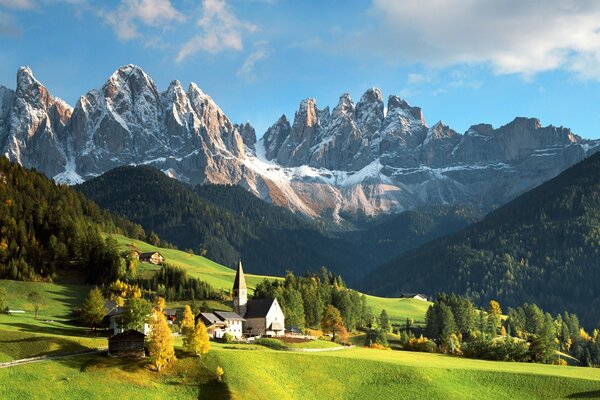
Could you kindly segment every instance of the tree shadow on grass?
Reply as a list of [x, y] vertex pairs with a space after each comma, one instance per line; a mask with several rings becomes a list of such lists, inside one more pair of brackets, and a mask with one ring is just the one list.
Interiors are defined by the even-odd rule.
[[89, 337], [89, 330], [88, 330], [73, 326], [72, 328], [55, 325], [50, 323], [43, 325], [38, 325], [30, 324], [19, 322], [13, 323], [0, 323], [0, 325], [4, 325], [9, 326], [13, 328], [18, 328], [22, 331], [27, 332], [42, 334], [50, 334], [63, 336], [78, 337], [84, 338]]
[[218, 382], [216, 378], [205, 383], [200, 385], [200, 391], [198, 397], [199, 400], [217, 399], [221, 399], [226, 400], [233, 399], [227, 383], [225, 382]]
[[580, 399], [593, 398], [597, 399], [600, 398], [600, 390], [594, 390], [596, 391], [592, 391], [584, 392], [574, 393], [566, 397], [569, 399]]
[[[0, 341], [0, 346], [2, 346], [4, 352], [15, 358], [22, 358], [37, 357], [51, 355], [59, 355], [62, 353], [88, 350], [88, 348], [76, 342], [64, 339], [52, 337], [41, 337], [32, 337], [19, 339]], [[14, 352], [10, 350], [14, 348]]]

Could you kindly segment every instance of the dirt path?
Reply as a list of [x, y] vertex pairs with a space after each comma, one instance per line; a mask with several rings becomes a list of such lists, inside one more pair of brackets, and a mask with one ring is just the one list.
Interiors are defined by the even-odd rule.
[[6, 368], [38, 362], [76, 356], [94, 354], [101, 353], [107, 351], [107, 347], [103, 348], [100, 348], [73, 352], [53, 355], [49, 355], [41, 356], [9, 361], [8, 362], [0, 363], [0, 368]]

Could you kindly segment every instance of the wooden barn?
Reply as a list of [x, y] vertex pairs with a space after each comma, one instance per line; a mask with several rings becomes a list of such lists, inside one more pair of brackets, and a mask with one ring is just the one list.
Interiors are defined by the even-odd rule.
[[143, 262], [147, 262], [152, 263], [156, 265], [162, 264], [165, 260], [165, 258], [158, 252], [145, 252], [140, 254], [139, 255], [139, 260]]
[[129, 330], [122, 333], [111, 336], [108, 340], [109, 344], [108, 349], [108, 355], [112, 357], [144, 357], [145, 355], [144, 349], [145, 337], [146, 335], [135, 330]]

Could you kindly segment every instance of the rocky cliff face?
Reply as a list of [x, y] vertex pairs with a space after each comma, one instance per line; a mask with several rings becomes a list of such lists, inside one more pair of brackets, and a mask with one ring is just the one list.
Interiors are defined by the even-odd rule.
[[291, 123], [284, 114], [257, 142], [255, 130], [249, 123], [234, 125], [211, 98], [193, 83], [185, 90], [177, 80], [161, 93], [149, 76], [137, 66], [127, 65], [116, 70], [101, 88], [92, 90], [80, 98], [73, 109], [60, 99], [53, 98], [27, 67], [18, 70], [16, 90], [0, 87], [0, 151], [10, 159], [28, 167], [33, 167], [60, 182], [77, 183], [124, 164], [147, 164], [157, 167], [170, 176], [193, 184], [208, 183], [239, 184], [266, 200], [313, 217], [343, 223], [345, 219], [397, 212], [425, 205], [463, 203], [487, 207], [498, 205], [551, 178], [596, 150], [599, 142], [582, 139], [566, 128], [542, 127], [537, 119], [518, 118], [497, 130], [486, 124], [474, 125], [462, 135], [440, 122], [428, 127], [420, 108], [411, 106], [397, 96], [389, 96], [386, 108], [379, 88], [368, 89], [356, 105], [348, 94], [342, 95], [336, 107], [319, 109], [314, 99], [303, 100]]

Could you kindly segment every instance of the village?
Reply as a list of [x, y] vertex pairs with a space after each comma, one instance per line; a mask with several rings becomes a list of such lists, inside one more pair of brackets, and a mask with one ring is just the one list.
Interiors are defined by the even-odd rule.
[[[252, 341], [257, 338], [290, 336], [313, 339], [309, 336], [303, 335], [297, 327], [291, 326], [286, 328], [284, 315], [277, 299], [249, 299], [245, 276], [241, 260], [239, 260], [232, 290], [233, 311], [200, 312], [195, 317], [195, 324], [201, 323], [205, 326], [208, 336], [213, 340]], [[105, 300], [104, 307], [107, 311], [99, 327], [111, 335], [108, 340], [108, 354], [115, 357], [124, 356], [145, 356], [145, 340], [150, 331], [149, 323], [144, 323], [142, 329], [138, 330], [133, 329], [125, 330], [122, 325], [125, 309], [114, 300]], [[141, 261], [158, 265], [163, 263], [166, 259], [158, 252], [139, 253], [133, 249], [132, 255]], [[169, 325], [174, 324], [178, 318], [176, 308], [163, 308], [162, 312]]]

